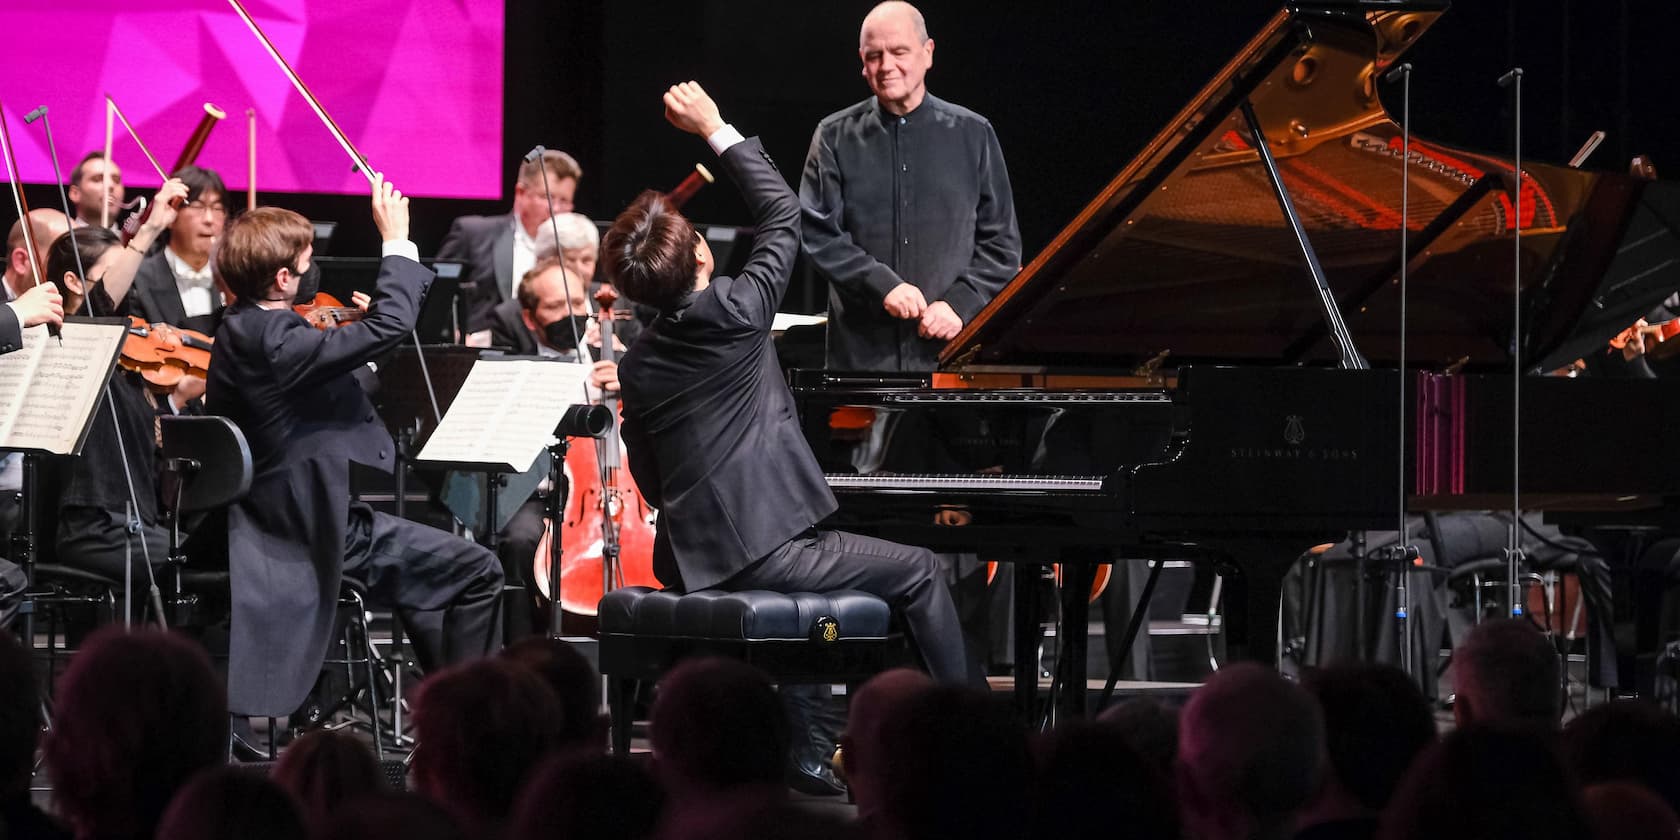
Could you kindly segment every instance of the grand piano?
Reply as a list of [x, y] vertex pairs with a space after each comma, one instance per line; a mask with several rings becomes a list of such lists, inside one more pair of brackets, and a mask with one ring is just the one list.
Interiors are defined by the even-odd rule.
[[[1092, 568], [1117, 556], [1187, 556], [1217, 564], [1227, 575], [1225, 627], [1232, 656], [1274, 660], [1281, 579], [1302, 550], [1361, 529], [1394, 528], [1405, 495], [1412, 510], [1510, 506], [1514, 376], [1522, 373], [1521, 480], [1525, 508], [1656, 513], [1680, 510], [1679, 462], [1680, 389], [1669, 382], [1571, 379], [1542, 375], [1604, 348], [1606, 341], [1680, 287], [1680, 192], [1674, 184], [1524, 161], [1520, 179], [1507, 159], [1412, 138], [1408, 214], [1402, 219], [1402, 130], [1378, 97], [1383, 77], [1446, 10], [1446, 2], [1291, 3], [1273, 18], [948, 346], [929, 377], [801, 370], [790, 374], [808, 437], [841, 503], [832, 525], [1017, 564], [1017, 700], [1034, 703], [1038, 606], [1030, 584], [1043, 564], [1062, 564], [1064, 626], [1082, 628]], [[1085, 634], [1074, 630], [1062, 639], [1063, 709], [1081, 712]], [[1407, 225], [1407, 359], [1400, 365], [1401, 223]], [[1519, 252], [1521, 332], [1513, 335], [1513, 270]]]

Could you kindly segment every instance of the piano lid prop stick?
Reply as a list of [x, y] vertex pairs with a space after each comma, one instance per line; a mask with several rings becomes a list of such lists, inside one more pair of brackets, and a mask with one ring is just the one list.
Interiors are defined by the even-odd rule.
[[169, 180], [169, 175], [161, 166], [140, 137], [114, 100], [110, 95], [106, 93], [106, 100], [110, 109], [120, 121], [143, 155], [160, 177], [161, 181]]
[[231, 6], [261, 43], [293, 86], [303, 97], [317, 116], [350, 158], [355, 166], [366, 178], [371, 188], [374, 182], [374, 175], [365, 158], [355, 147], [320, 104], [303, 81], [281, 55], [259, 26], [238, 0], [229, 0]]

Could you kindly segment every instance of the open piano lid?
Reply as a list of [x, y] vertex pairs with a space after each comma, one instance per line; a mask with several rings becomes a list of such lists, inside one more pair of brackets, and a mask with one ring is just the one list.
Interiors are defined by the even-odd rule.
[[[1277, 14], [1215, 77], [945, 349], [940, 366], [947, 371], [988, 367], [1125, 370], [1169, 350], [1169, 368], [1196, 362], [1332, 365], [1337, 359], [1305, 264], [1273, 193], [1239, 108], [1245, 96], [1251, 101], [1358, 349], [1375, 365], [1398, 359], [1398, 263], [1401, 193], [1401, 137], [1377, 95], [1381, 77], [1445, 10], [1446, 2], [1365, 2], [1292, 4]], [[1596, 348], [1680, 287], [1680, 192], [1676, 184], [1527, 163], [1522, 184], [1525, 369], [1553, 370]], [[1512, 162], [1412, 137], [1408, 358], [1428, 368], [1464, 361], [1472, 369], [1510, 366]]]

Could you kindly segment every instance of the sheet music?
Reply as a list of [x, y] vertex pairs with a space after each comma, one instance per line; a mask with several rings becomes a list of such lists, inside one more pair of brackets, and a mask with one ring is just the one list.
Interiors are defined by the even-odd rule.
[[416, 461], [456, 465], [477, 465], [499, 472], [525, 472], [553, 438], [553, 433], [568, 406], [582, 401], [590, 365], [558, 361], [481, 359], [475, 364], [436, 431], [430, 437]]
[[39, 449], [58, 454], [74, 453], [91, 412], [96, 408], [109, 375], [114, 358], [126, 332], [116, 325], [66, 321], [61, 329], [62, 342], [50, 338], [44, 325], [24, 330], [24, 349], [0, 357], [0, 448]]

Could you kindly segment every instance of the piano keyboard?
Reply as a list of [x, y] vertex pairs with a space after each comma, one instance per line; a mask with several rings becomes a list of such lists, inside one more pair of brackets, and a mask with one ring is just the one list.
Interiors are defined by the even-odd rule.
[[827, 474], [826, 479], [830, 487], [835, 489], [909, 492], [920, 491], [996, 491], [1096, 493], [1102, 490], [1103, 477], [1072, 475], [989, 475], [967, 474], [899, 474], [883, 475]]

